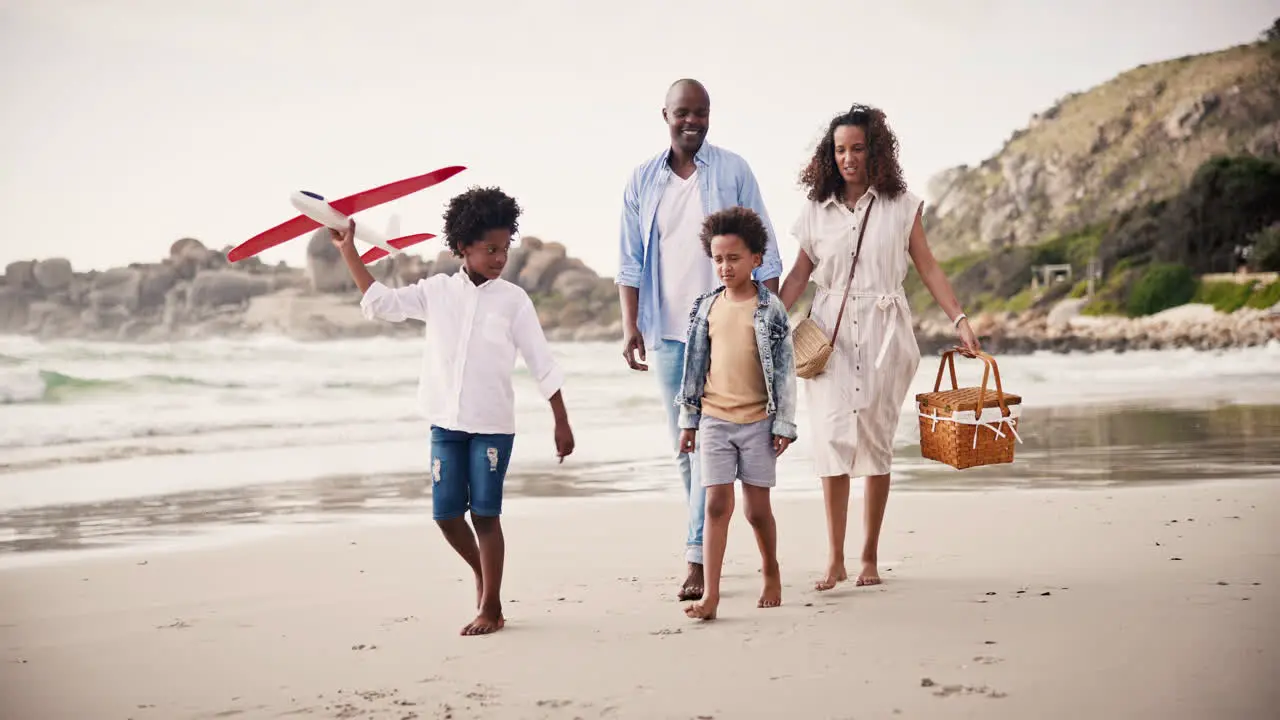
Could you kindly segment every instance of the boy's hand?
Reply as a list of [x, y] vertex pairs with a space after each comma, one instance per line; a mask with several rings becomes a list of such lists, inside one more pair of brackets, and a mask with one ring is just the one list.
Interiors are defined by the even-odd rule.
[[330, 238], [335, 247], [341, 251], [346, 247], [353, 247], [354, 243], [353, 240], [354, 236], [355, 222], [354, 218], [350, 218], [348, 227], [344, 230], [340, 232], [329, 227]]
[[680, 449], [679, 452], [684, 454], [693, 453], [696, 445], [696, 430], [692, 429], [683, 429], [681, 433], [679, 445]]
[[556, 423], [554, 434], [554, 438], [560, 463], [562, 464], [565, 456], [571, 455], [575, 447], [575, 442], [572, 430], [568, 423]]
[[793, 441], [791, 439], [783, 436], [775, 435], [773, 437], [773, 446], [775, 453], [775, 457], [781, 456]]

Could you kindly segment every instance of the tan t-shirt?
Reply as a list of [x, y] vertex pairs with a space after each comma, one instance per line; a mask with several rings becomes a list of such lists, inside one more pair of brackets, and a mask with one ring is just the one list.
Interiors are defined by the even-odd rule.
[[767, 392], [755, 336], [754, 319], [758, 301], [755, 295], [744, 301], [732, 301], [722, 292], [714, 300], [708, 316], [708, 328], [711, 348], [708, 374], [705, 382], [702, 403], [702, 414], [730, 422], [742, 424], [757, 422], [767, 417]]

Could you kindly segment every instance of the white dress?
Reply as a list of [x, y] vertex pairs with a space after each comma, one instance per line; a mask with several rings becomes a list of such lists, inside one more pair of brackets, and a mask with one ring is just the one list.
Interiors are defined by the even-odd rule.
[[921, 358], [913, 330], [911, 313], [902, 285], [908, 269], [910, 232], [923, 202], [908, 190], [893, 199], [872, 189], [859, 200], [853, 211], [834, 198], [819, 202], [806, 201], [791, 231], [815, 267], [810, 277], [817, 287], [811, 317], [830, 337], [836, 320], [867, 204], [876, 195], [836, 345], [821, 376], [803, 382], [809, 411], [808, 435], [816, 473], [821, 477], [848, 475], [855, 477], [890, 473], [894, 437], [902, 405]]

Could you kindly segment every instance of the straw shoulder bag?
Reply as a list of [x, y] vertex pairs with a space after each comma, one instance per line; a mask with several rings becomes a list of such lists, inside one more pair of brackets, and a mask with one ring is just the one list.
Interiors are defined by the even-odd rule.
[[808, 379], [816, 377], [823, 373], [828, 360], [833, 351], [847, 302], [868, 222], [870, 212], [875, 200], [874, 194], [865, 211], [842, 301], [830, 340], [811, 317], [812, 304], [804, 320], [797, 324], [793, 331], [793, 343], [797, 377]]

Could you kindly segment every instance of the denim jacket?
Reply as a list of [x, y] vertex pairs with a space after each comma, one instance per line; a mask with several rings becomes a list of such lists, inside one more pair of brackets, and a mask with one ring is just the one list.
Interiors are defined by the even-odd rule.
[[[781, 300], [761, 283], [757, 283], [758, 301], [754, 319], [756, 341], [768, 396], [766, 411], [773, 418], [772, 434], [795, 440], [797, 436], [795, 421], [796, 395], [796, 381], [793, 344], [786, 310]], [[680, 391], [675, 401], [680, 408], [679, 426], [683, 429], [697, 429], [701, 419], [701, 402], [710, 361], [710, 345], [708, 315], [715, 299], [723, 289], [722, 286], [700, 296], [693, 305], [686, 343], [684, 372]]]
[[[615, 278], [615, 284], [638, 288], [637, 326], [649, 349], [657, 347], [663, 335], [663, 314], [660, 307], [661, 289], [657, 208], [672, 173], [668, 161], [670, 151], [668, 147], [632, 170], [624, 190], [619, 242], [619, 269]], [[707, 215], [732, 206], [742, 206], [755, 210], [764, 224], [769, 237], [762, 265], [753, 272], [754, 280], [763, 281], [780, 277], [783, 269], [776, 236], [755, 176], [745, 158], [726, 149], [704, 142], [694, 158], [699, 174], [699, 186], [703, 212]]]

